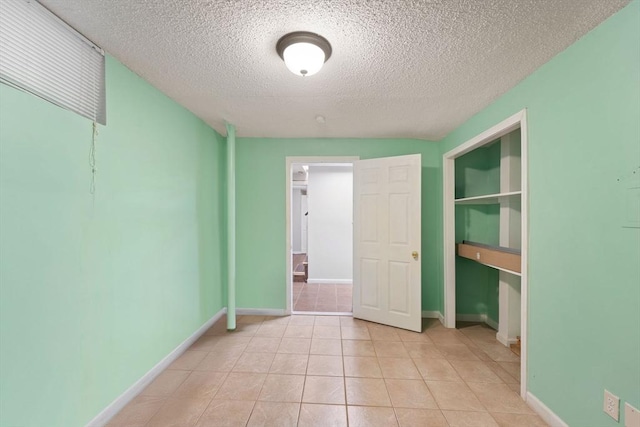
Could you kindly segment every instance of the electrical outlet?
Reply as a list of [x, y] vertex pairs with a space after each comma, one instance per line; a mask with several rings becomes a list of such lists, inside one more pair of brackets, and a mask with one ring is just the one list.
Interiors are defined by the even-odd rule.
[[625, 403], [625, 427], [640, 427], [640, 411], [629, 404], [630, 403]]
[[619, 422], [619, 398], [607, 390], [605, 388], [604, 393], [604, 404], [603, 409], [605, 413], [606, 413], [615, 420]]

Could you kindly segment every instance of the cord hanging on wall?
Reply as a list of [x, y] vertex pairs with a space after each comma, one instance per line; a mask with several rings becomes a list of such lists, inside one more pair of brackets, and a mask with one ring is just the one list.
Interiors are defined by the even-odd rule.
[[92, 138], [89, 156], [89, 162], [91, 173], [90, 194], [94, 195], [96, 186], [96, 143], [98, 132], [97, 124], [94, 120], [92, 128]]

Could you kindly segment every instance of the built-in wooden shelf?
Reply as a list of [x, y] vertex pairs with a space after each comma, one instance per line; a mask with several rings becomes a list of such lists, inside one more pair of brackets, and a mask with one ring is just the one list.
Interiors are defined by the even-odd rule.
[[456, 245], [457, 249], [457, 254], [462, 257], [467, 258], [490, 267], [516, 275], [521, 276], [521, 255], [519, 251], [512, 249], [486, 245], [465, 241]]
[[454, 200], [455, 204], [459, 205], [484, 204], [499, 204], [501, 199], [510, 198], [519, 198], [523, 192], [520, 191], [515, 191], [511, 192], [499, 193], [493, 194], [470, 197], [456, 199]]

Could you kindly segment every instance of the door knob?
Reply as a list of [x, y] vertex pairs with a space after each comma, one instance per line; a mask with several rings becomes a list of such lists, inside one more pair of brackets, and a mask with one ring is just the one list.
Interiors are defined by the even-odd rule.
[[418, 260], [419, 254], [417, 251], [413, 251], [412, 253], [412, 257], [416, 260]]

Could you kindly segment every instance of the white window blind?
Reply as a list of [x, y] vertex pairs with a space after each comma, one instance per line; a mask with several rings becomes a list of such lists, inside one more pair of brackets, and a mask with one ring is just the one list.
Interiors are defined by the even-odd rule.
[[34, 0], [0, 0], [0, 81], [37, 95], [57, 105], [75, 112], [99, 123], [106, 124], [105, 88], [105, 67], [103, 51]]

